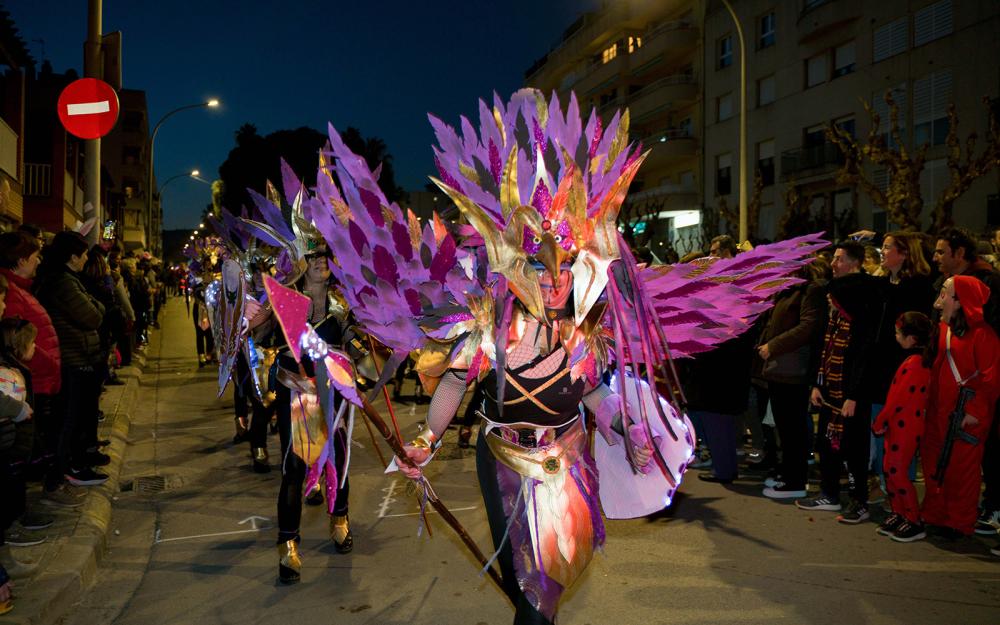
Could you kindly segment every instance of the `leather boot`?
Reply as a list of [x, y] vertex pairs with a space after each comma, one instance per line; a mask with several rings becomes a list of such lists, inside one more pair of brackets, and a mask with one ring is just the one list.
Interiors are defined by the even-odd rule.
[[349, 526], [349, 519], [347, 515], [332, 515], [330, 518], [330, 537], [334, 544], [336, 551], [343, 554], [348, 553], [353, 550], [353, 536]]
[[233, 438], [234, 445], [245, 441], [248, 435], [248, 426], [246, 417], [234, 417], [235, 429], [235, 434]]
[[458, 437], [458, 447], [465, 449], [470, 448], [470, 443], [472, 435], [472, 430], [470, 426], [464, 426], [464, 425], [460, 427]]
[[300, 581], [302, 564], [298, 549], [297, 541], [293, 539], [277, 545], [279, 556], [279, 581], [283, 584], [293, 584]]
[[255, 473], [268, 473], [272, 470], [269, 464], [269, 456], [266, 447], [256, 447], [252, 449], [252, 458], [253, 456], [252, 468]]

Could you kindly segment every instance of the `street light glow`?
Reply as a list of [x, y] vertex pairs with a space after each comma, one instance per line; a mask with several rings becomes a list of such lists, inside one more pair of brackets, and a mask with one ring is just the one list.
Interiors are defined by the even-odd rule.
[[193, 169], [190, 174], [192, 177], [196, 177], [200, 175], [200, 171], [197, 169]]
[[194, 234], [193, 236], [192, 234], [190, 237], [190, 241], [191, 240], [193, 241], [195, 238]]
[[218, 99], [213, 98], [207, 101], [206, 104], [209, 107], [215, 107], [219, 106], [220, 103]]
[[205, 227], [204, 223], [200, 223], [202, 224], [199, 224], [199, 228], [203, 228]]

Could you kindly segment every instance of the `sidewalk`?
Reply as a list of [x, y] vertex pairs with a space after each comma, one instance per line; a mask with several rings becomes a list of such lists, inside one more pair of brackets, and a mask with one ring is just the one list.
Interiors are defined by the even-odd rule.
[[[133, 364], [118, 370], [118, 377], [126, 384], [106, 387], [100, 403], [106, 419], [99, 425], [99, 437], [111, 440], [111, 444], [103, 451], [111, 457], [111, 464], [99, 469], [110, 477], [102, 486], [87, 488], [83, 506], [73, 509], [53, 508], [40, 504], [41, 488], [38, 482], [29, 483], [28, 505], [55, 519], [53, 526], [37, 533], [46, 535], [47, 540], [39, 546], [13, 549], [11, 554], [23, 563], [38, 563], [31, 576], [15, 578], [15, 606], [13, 611], [0, 617], [0, 625], [40, 625], [58, 622], [92, 583], [99, 563], [106, 548], [111, 527], [112, 507], [119, 491], [119, 479], [131, 424], [131, 415], [139, 396], [145, 357], [143, 351], [133, 355]], [[160, 338], [157, 331], [151, 329], [151, 342]]]

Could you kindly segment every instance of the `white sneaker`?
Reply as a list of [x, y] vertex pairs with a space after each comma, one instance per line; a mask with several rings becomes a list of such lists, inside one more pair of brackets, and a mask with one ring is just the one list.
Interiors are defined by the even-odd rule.
[[763, 483], [765, 487], [774, 488], [783, 483], [780, 476], [775, 477], [769, 477], [765, 479]]
[[1000, 510], [983, 510], [977, 520], [974, 530], [976, 534], [987, 535], [992, 535], [1000, 532]]
[[793, 498], [798, 499], [806, 497], [807, 493], [806, 489], [793, 489], [786, 487], [784, 483], [779, 482], [773, 487], [768, 487], [763, 489], [763, 496], [773, 499], [788, 499]]

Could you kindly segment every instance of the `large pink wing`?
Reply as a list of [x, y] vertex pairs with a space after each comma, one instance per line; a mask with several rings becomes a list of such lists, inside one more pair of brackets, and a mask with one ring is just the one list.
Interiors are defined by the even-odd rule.
[[684, 357], [705, 351], [747, 330], [761, 314], [772, 306], [771, 295], [801, 281], [791, 275], [810, 261], [813, 254], [828, 244], [817, 233], [761, 246], [730, 259], [702, 258], [689, 263], [647, 267], [639, 275], [652, 302], [674, 357]]

